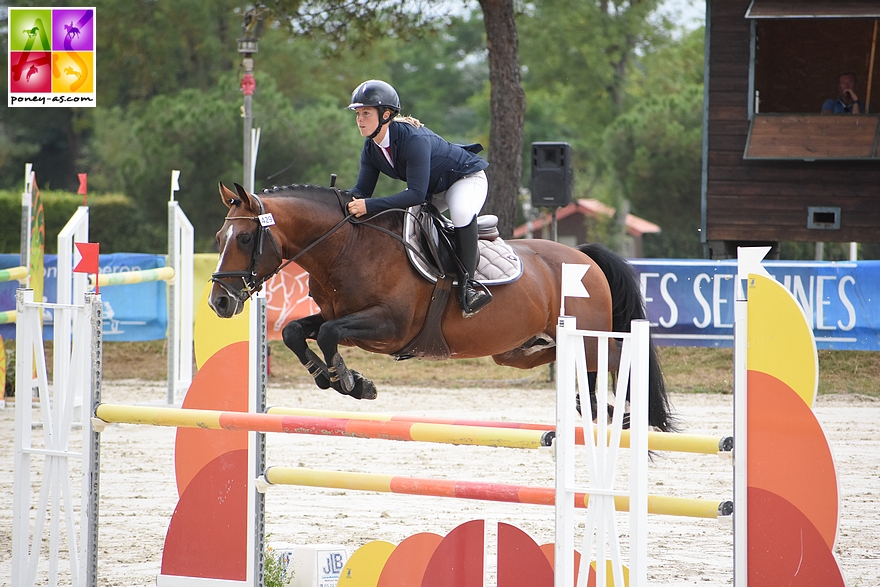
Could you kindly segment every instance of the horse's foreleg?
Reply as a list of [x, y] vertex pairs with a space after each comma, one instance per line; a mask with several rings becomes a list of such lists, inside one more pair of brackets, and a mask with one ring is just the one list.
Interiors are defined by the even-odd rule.
[[359, 373], [348, 368], [338, 351], [338, 345], [341, 340], [387, 340], [396, 335], [394, 321], [385, 308], [371, 307], [366, 310], [328, 321], [321, 325], [316, 338], [318, 345], [322, 352], [330, 373], [331, 385], [338, 386], [337, 390], [358, 399], [375, 399], [377, 393], [374, 384]]
[[284, 327], [282, 335], [285, 345], [293, 352], [315, 380], [317, 386], [322, 389], [328, 389], [331, 385], [331, 375], [327, 366], [308, 346], [307, 339], [315, 339], [319, 328], [324, 321], [320, 313], [311, 316], [290, 322]]

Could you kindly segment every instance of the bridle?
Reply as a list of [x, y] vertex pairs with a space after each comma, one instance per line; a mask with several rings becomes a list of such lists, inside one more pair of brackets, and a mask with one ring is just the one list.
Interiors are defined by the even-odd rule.
[[[248, 268], [240, 271], [217, 271], [212, 274], [210, 281], [219, 284], [228, 294], [242, 304], [255, 294], [262, 290], [263, 285], [289, 264], [294, 262], [304, 254], [322, 242], [338, 230], [347, 222], [368, 226], [386, 234], [398, 241], [426, 263], [430, 263], [426, 257], [400, 236], [384, 228], [367, 222], [373, 218], [392, 212], [410, 213], [404, 209], [386, 209], [370, 218], [356, 221], [353, 214], [348, 213], [346, 203], [339, 189], [331, 186], [337, 197], [344, 216], [340, 221], [321, 236], [285, 262], [280, 248], [270, 229], [275, 223], [273, 215], [266, 212], [262, 199], [255, 194], [249, 194], [259, 205], [260, 213], [255, 216], [227, 216], [225, 220], [254, 220], [258, 226], [256, 241]], [[257, 267], [263, 252], [264, 244], [267, 239], [271, 242], [279, 262], [278, 267], [262, 278], [257, 278]], [[238, 290], [221, 279], [240, 278], [243, 286]]]
[[[256, 221], [258, 228], [256, 235], [256, 239], [248, 268], [240, 271], [218, 271], [212, 274], [211, 281], [218, 284], [232, 297], [242, 303], [261, 290], [264, 283], [282, 269], [282, 254], [276, 240], [272, 234], [269, 227], [274, 224], [274, 218], [271, 213], [267, 214], [262, 200], [256, 194], [250, 194], [259, 204], [260, 213], [256, 216], [227, 216], [225, 220], [234, 220], [239, 219]], [[279, 267], [273, 272], [263, 278], [257, 279], [257, 267], [263, 252], [264, 244], [267, 239], [271, 243], [279, 260]], [[242, 287], [237, 289], [221, 279], [240, 278], [242, 282]]]
[[[254, 220], [258, 226], [256, 241], [248, 268], [240, 271], [218, 271], [213, 273], [210, 281], [218, 284], [232, 297], [236, 299], [239, 303], [243, 303], [255, 294], [262, 290], [263, 285], [285, 267], [322, 242], [336, 231], [353, 216], [346, 211], [339, 189], [333, 188], [342, 206], [344, 216], [342, 220], [320, 237], [285, 262], [280, 248], [270, 229], [275, 223], [273, 215], [265, 212], [265, 208], [261, 198], [254, 194], [249, 195], [259, 204], [260, 213], [255, 216], [227, 216], [225, 220]], [[267, 239], [272, 244], [278, 260], [278, 267], [263, 277], [257, 278], [257, 267], [263, 252], [264, 244]], [[237, 289], [221, 279], [240, 278], [242, 282], [242, 287]]]

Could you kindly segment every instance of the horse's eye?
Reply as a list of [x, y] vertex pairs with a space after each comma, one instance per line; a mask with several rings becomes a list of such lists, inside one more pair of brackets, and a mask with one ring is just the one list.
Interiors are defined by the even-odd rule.
[[244, 233], [240, 235], [239, 236], [239, 241], [241, 245], [246, 246], [250, 245], [252, 243], [253, 239], [253, 235], [249, 233]]

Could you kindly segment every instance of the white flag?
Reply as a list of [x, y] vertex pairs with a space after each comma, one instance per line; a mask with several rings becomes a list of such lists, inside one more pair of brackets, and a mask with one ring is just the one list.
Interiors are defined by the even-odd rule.
[[590, 267], [589, 265], [573, 264], [562, 264], [562, 297], [579, 297], [586, 298], [591, 297], [581, 281]]
[[565, 317], [565, 297], [571, 297], [590, 298], [590, 296], [582, 282], [583, 278], [590, 266], [579, 264], [570, 264], [562, 263], [562, 278], [560, 308], [560, 315]]

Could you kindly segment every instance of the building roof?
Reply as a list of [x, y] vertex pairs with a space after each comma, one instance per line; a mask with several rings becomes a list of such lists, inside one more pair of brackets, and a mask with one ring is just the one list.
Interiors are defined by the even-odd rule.
[[[594, 218], [601, 216], [607, 218], [612, 218], [616, 210], [595, 199], [576, 199], [569, 204], [558, 209], [556, 216], [558, 221], [575, 214], [585, 215]], [[632, 214], [627, 214], [625, 223], [627, 233], [634, 237], [639, 237], [644, 234], [661, 232], [660, 226]], [[549, 212], [533, 220], [531, 230], [538, 231], [552, 223], [552, 216]], [[514, 238], [521, 238], [527, 235], [528, 229], [527, 223], [515, 228], [513, 234]]]

